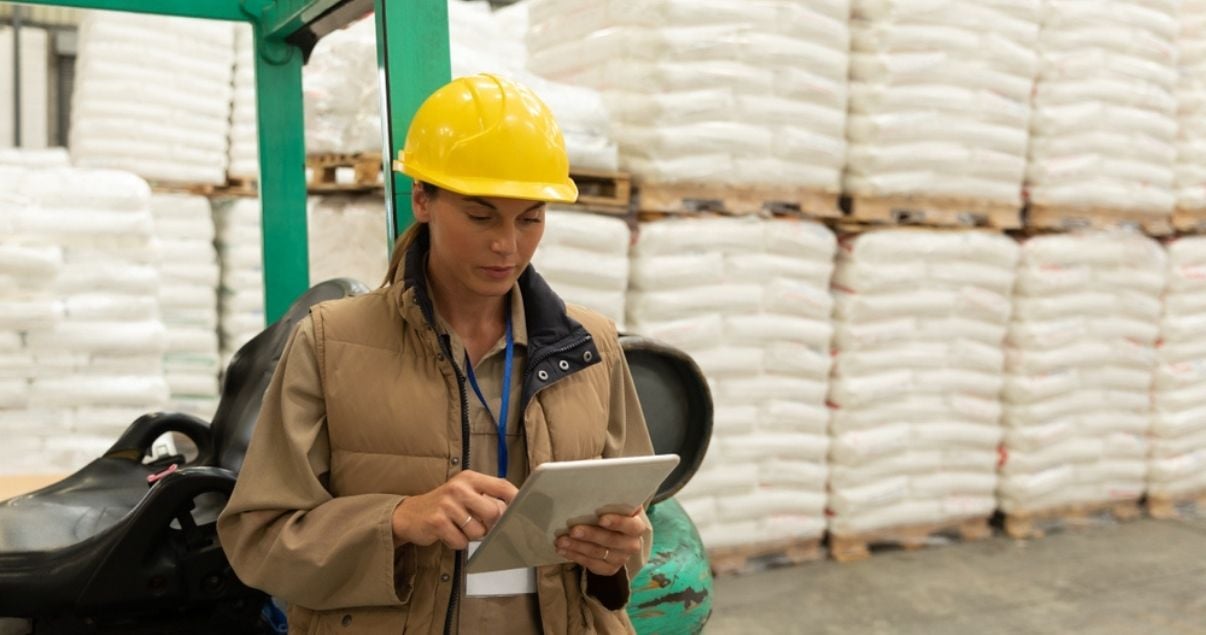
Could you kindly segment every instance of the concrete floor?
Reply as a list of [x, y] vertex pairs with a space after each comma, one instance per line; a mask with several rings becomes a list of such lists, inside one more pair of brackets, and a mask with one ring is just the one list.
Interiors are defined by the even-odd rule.
[[714, 611], [706, 635], [785, 633], [834, 634], [1019, 635], [1028, 634], [1123, 635], [1206, 634], [1206, 519], [1167, 521], [1145, 519], [1125, 524], [1089, 527], [1023, 542], [999, 536], [980, 542], [946, 545], [909, 552], [897, 550], [875, 553], [869, 560], [845, 565], [831, 560], [739, 576], [722, 577], [716, 581]]

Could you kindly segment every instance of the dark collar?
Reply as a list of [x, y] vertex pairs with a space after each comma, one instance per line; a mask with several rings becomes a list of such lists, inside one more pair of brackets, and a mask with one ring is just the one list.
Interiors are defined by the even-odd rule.
[[[590, 334], [582, 325], [567, 314], [565, 303], [530, 264], [517, 280], [523, 300], [528, 338], [528, 366], [524, 374], [534, 381], [525, 381], [525, 396], [529, 396], [543, 385], [552, 383], [565, 375], [598, 362], [599, 354]], [[429, 233], [424, 228], [404, 256], [402, 278], [403, 290], [414, 288], [415, 299], [429, 325], [435, 326], [434, 310], [424, 269], [430, 242]], [[560, 363], [572, 357], [573, 363]], [[588, 349], [592, 355], [583, 355]]]

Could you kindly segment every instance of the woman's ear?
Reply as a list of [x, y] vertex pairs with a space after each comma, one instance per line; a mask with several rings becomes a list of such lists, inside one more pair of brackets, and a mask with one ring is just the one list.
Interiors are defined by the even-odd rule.
[[412, 212], [416, 221], [423, 222], [430, 222], [431, 213], [429, 208], [430, 198], [419, 181], [412, 182]]

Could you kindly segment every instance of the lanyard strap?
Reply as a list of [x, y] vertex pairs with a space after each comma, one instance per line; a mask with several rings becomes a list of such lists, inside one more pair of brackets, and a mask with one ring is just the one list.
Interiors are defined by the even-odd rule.
[[[499, 416], [495, 418], [498, 435], [498, 472], [500, 478], [506, 478], [508, 466], [508, 457], [506, 441], [506, 429], [509, 406], [513, 365], [514, 340], [513, 335], [511, 318], [509, 311], [506, 320], [505, 357], [503, 382], [501, 392], [501, 400]], [[471, 361], [466, 353], [465, 361], [467, 378], [473, 390], [488, 414], [493, 415], [476, 379]]]

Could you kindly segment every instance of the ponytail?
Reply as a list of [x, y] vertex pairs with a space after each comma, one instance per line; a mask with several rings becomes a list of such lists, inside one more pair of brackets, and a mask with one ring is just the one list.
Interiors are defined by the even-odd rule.
[[[426, 229], [426, 223], [414, 222], [396, 239], [387, 271], [381, 286], [385, 287], [391, 285], [404, 261], [406, 252], [412, 247]], [[438, 195], [439, 187], [422, 181], [421, 186], [425, 196], [430, 200]]]

